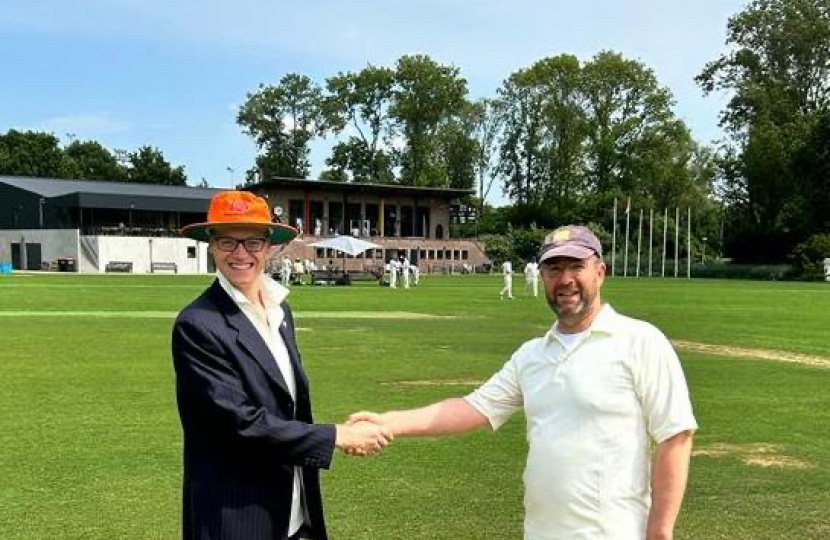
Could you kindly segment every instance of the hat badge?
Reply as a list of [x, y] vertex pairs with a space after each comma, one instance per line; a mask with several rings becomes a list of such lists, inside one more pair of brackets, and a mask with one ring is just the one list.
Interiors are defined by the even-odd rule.
[[561, 229], [554, 232], [552, 236], [553, 242], [564, 242], [570, 240], [570, 231], [567, 229]]
[[237, 200], [232, 203], [230, 209], [231, 213], [244, 213], [248, 211], [249, 207], [248, 202], [241, 200]]

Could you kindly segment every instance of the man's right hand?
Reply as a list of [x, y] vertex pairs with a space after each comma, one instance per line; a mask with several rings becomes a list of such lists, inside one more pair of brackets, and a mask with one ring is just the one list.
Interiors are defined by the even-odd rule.
[[340, 424], [336, 426], [336, 438], [335, 445], [348, 455], [357, 456], [365, 456], [375, 454], [379, 452], [388, 445], [394, 438], [391, 432], [387, 427], [369, 422], [363, 421], [359, 422], [350, 423], [346, 425]]

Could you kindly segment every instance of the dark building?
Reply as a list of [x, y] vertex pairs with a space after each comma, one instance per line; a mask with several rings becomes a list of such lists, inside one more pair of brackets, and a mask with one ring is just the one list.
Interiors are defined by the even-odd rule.
[[159, 235], [172, 234], [183, 226], [203, 219], [210, 199], [219, 189], [129, 183], [0, 176], [0, 229], [79, 229], [83, 235], [121, 232], [126, 235]]

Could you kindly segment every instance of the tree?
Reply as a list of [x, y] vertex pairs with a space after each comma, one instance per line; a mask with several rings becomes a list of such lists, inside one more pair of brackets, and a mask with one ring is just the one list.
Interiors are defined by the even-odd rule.
[[[830, 234], [830, 108], [815, 119], [803, 143], [794, 156], [793, 165], [793, 175], [800, 180], [795, 185], [797, 199], [794, 206], [799, 209], [791, 225], [799, 238], [806, 238], [815, 233]], [[830, 251], [825, 255], [830, 256]]]
[[182, 186], [187, 185], [187, 179], [183, 166], [173, 167], [158, 149], [149, 146], [145, 146], [129, 154], [129, 162], [131, 166], [128, 173], [129, 182]]
[[436, 181], [435, 175], [440, 174], [436, 169], [435, 145], [433, 140], [440, 125], [462, 107], [467, 93], [466, 81], [461, 77], [458, 67], [441, 65], [425, 55], [402, 56], [397, 63], [395, 73], [395, 87], [392, 105], [389, 112], [404, 140], [404, 149], [400, 154], [401, 184], [414, 186], [433, 185], [445, 185], [445, 182]]
[[[812, 233], [802, 218], [807, 200], [825, 196], [825, 192], [809, 190], [823, 187], [807, 179], [815, 177], [803, 167], [810, 161], [805, 155], [821, 156], [804, 148], [812, 146], [810, 137], [830, 105], [830, 4], [825, 0], [756, 0], [729, 20], [727, 38], [729, 51], [708, 65], [696, 79], [705, 92], [728, 91], [733, 95], [721, 116], [721, 123], [729, 134], [722, 161], [723, 190], [728, 194], [730, 204], [731, 246], [753, 248], [732, 253], [738, 257], [783, 260], [795, 244]], [[821, 170], [822, 164], [813, 160], [811, 167]], [[801, 158], [801, 166], [794, 165]]]
[[71, 172], [73, 178], [109, 181], [125, 181], [128, 176], [128, 171], [121, 165], [113, 154], [96, 141], [74, 141], [64, 149], [65, 156], [68, 161], [68, 168]]
[[774, 124], [787, 124], [797, 116], [807, 116], [826, 109], [830, 103], [830, 4], [825, 0], [754, 0], [745, 10], [730, 18], [727, 29], [727, 44], [731, 49], [715, 61], [709, 63], [696, 79], [707, 94], [718, 89], [732, 92], [732, 97], [721, 117], [722, 124], [735, 135], [748, 133], [749, 128], [763, 115]]
[[51, 178], [71, 178], [72, 168], [59, 144], [59, 140], [53, 134], [29, 131], [23, 132], [11, 129], [5, 134], [0, 136], [0, 174], [19, 176], [44, 177]]
[[389, 113], [394, 90], [394, 70], [370, 65], [359, 72], [340, 74], [327, 80], [328, 95], [325, 100], [325, 115], [331, 130], [338, 135], [348, 127], [356, 134], [336, 146], [328, 164], [342, 173], [349, 171], [355, 181], [383, 183], [390, 183], [393, 179], [390, 141], [394, 128]]
[[640, 182], [643, 172], [654, 165], [648, 162], [661, 156], [653, 150], [667, 142], [663, 139], [678, 133], [674, 126], [665, 124], [678, 122], [671, 111], [672, 100], [670, 92], [666, 88], [660, 87], [654, 73], [640, 62], [626, 59], [617, 53], [606, 51], [598, 54], [583, 68], [583, 79], [588, 127], [587, 149], [588, 180], [594, 192], [603, 193], [615, 190], [630, 195], [642, 190]]
[[511, 75], [499, 90], [498, 109], [503, 123], [498, 171], [503, 178], [507, 192], [517, 203], [515, 217], [525, 223], [534, 223], [602, 220], [615, 197], [634, 197], [642, 207], [672, 198], [672, 205], [680, 204], [679, 196], [698, 202], [711, 194], [712, 174], [706, 175], [694, 160], [702, 156], [684, 123], [676, 118], [671, 111], [671, 96], [646, 66], [611, 52], [602, 52], [583, 66], [573, 55], [562, 55], [544, 59]]
[[473, 136], [475, 116], [469, 104], [465, 104], [457, 116], [446, 120], [439, 125], [435, 135], [434, 146], [436, 150], [436, 163], [438, 173], [434, 176], [435, 185], [457, 189], [472, 189], [475, 184], [476, 159], [479, 153], [478, 141]]
[[332, 168], [325, 172], [328, 178], [336, 178], [340, 181], [350, 181], [390, 184], [395, 182], [391, 158], [387, 153], [381, 150], [372, 151], [361, 138], [351, 137], [347, 140], [339, 142], [333, 146], [331, 156], [326, 159], [326, 164]]
[[248, 95], [237, 116], [237, 122], [254, 140], [261, 152], [257, 159], [257, 165], [262, 177], [281, 176], [304, 178], [309, 173], [308, 144], [312, 138], [325, 132], [322, 96], [322, 90], [307, 75], [289, 74], [282, 77], [278, 85], [260, 85], [258, 91]]
[[478, 182], [477, 188], [479, 203], [479, 217], [483, 214], [485, 207], [485, 201], [490, 192], [497, 175], [490, 174], [493, 167], [493, 159], [501, 126], [501, 118], [497, 110], [495, 100], [483, 99], [470, 104], [470, 115], [472, 127], [472, 136], [477, 143], [478, 152], [475, 157], [475, 170]]
[[499, 170], [504, 177], [507, 190], [522, 205], [537, 206], [543, 204], [553, 204], [558, 214], [581, 192], [583, 152], [586, 125], [581, 84], [581, 69], [578, 59], [570, 54], [539, 60], [531, 67], [512, 74], [499, 90], [500, 96], [499, 107], [504, 130], [500, 152]]

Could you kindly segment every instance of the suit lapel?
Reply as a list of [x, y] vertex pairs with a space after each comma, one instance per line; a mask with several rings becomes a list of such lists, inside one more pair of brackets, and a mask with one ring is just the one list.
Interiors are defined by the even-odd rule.
[[[226, 318], [230, 327], [237, 331], [237, 341], [240, 345], [262, 368], [283, 392], [288, 399], [293, 401], [289, 390], [285, 381], [269, 348], [253, 324], [234, 301], [226, 293], [217, 280], [212, 287], [212, 293]], [[283, 333], [282, 324], [279, 332]]]

